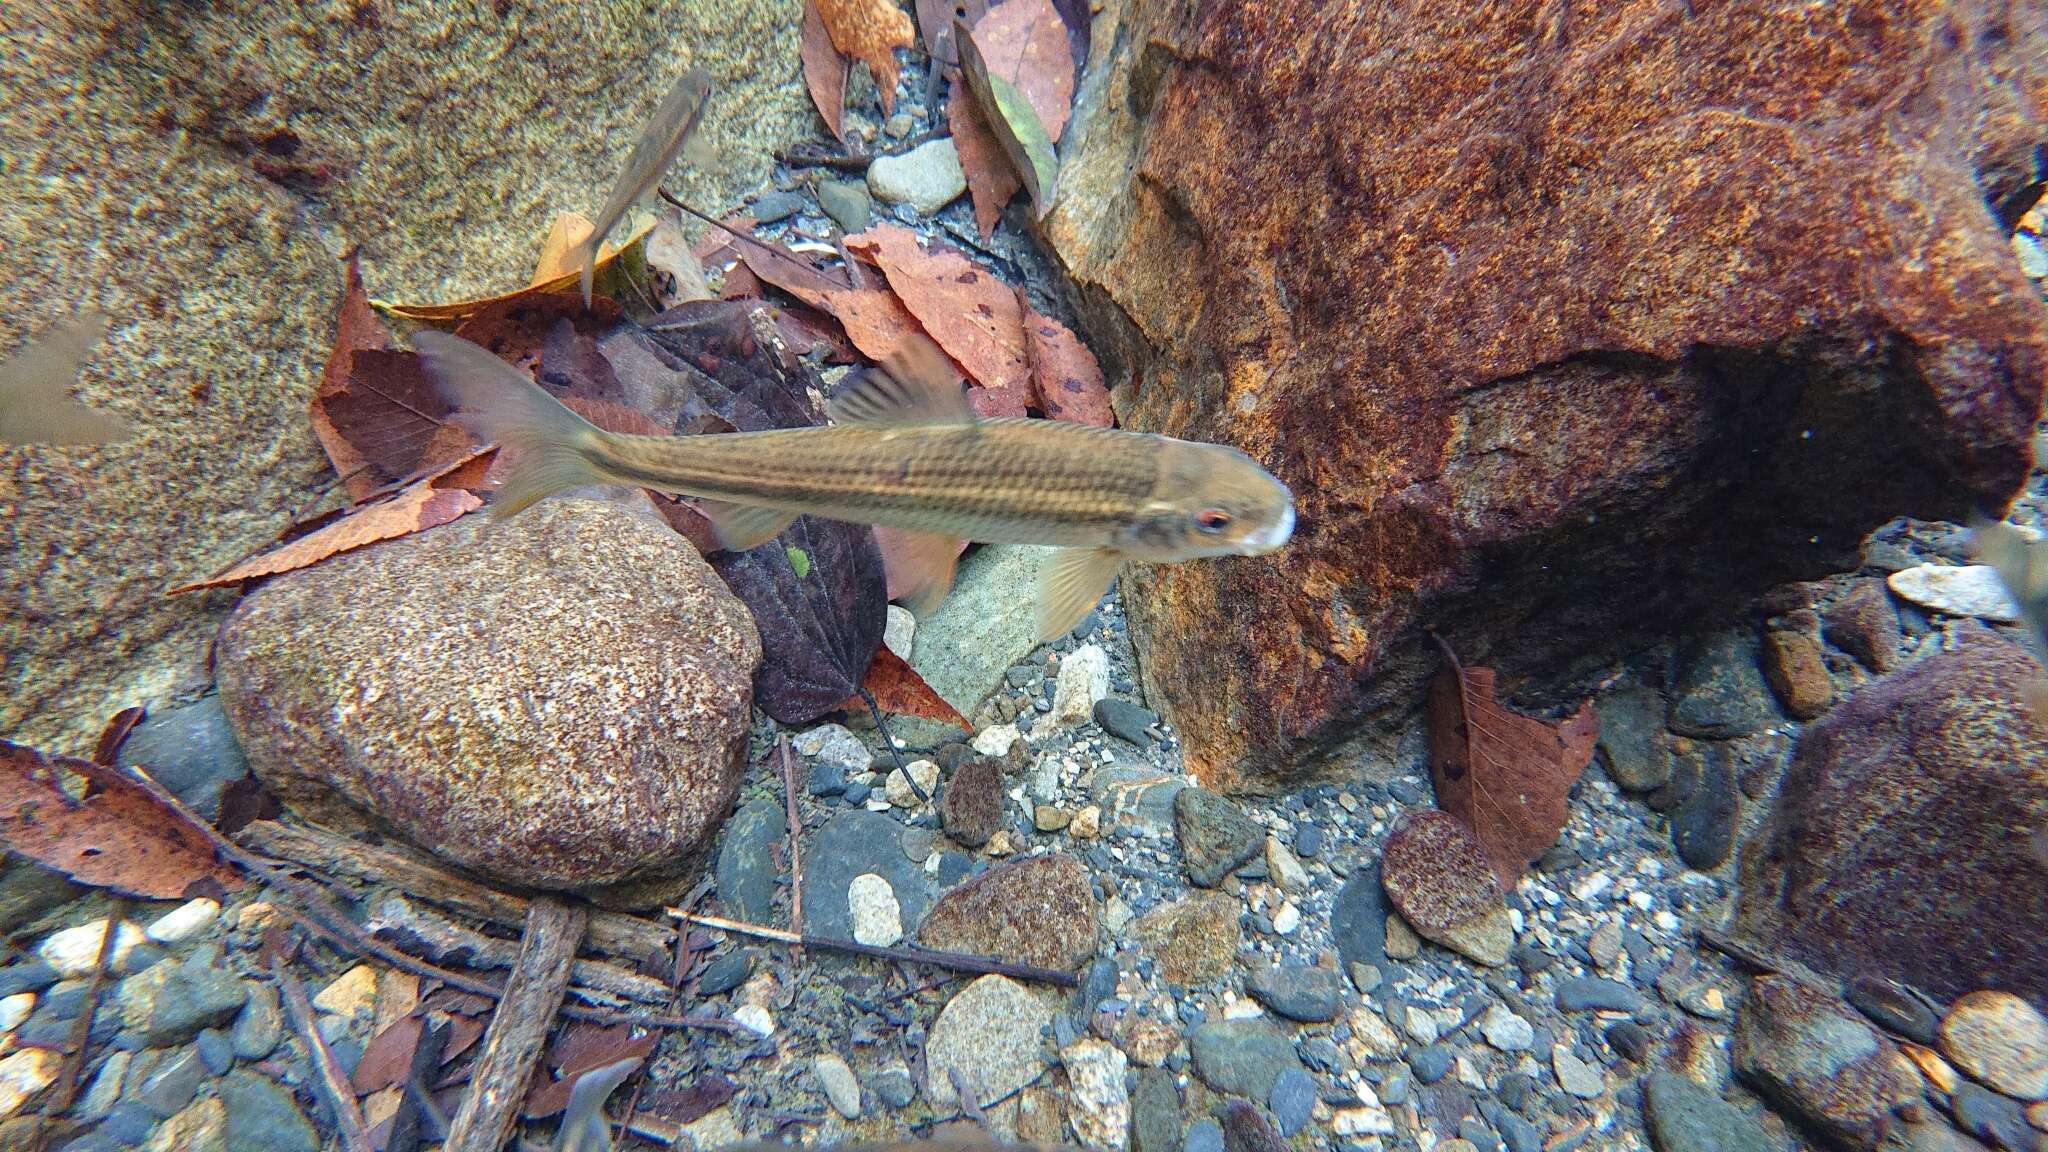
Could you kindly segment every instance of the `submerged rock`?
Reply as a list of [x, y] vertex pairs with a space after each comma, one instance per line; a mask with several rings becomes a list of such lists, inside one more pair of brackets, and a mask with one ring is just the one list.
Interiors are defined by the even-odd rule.
[[1752, 981], [1750, 995], [1740, 1010], [1732, 1055], [1735, 1071], [1773, 1101], [1846, 1148], [1875, 1149], [1894, 1122], [1895, 1109], [1921, 1099], [1921, 1075], [1893, 1043], [1832, 994], [1787, 976], [1760, 976]]
[[753, 672], [762, 651], [751, 617], [688, 543], [658, 520], [615, 504], [558, 497], [488, 530], [482, 516], [347, 554], [272, 581], [246, 598], [223, 629], [216, 658], [223, 699], [254, 769], [283, 800], [314, 821], [336, 827], [389, 829], [447, 860], [512, 884], [583, 891], [642, 905], [672, 896], [683, 870], [730, 810], [745, 752]]
[[2048, 862], [2026, 849], [2023, 830], [2048, 827], [2048, 749], [2032, 726], [2022, 695], [2042, 669], [2021, 647], [1973, 624], [1962, 631], [1960, 645], [1861, 688], [1806, 730], [1791, 760], [1769, 820], [1744, 850], [1738, 929], [1759, 942], [1841, 976], [1882, 975], [1948, 1000], [1985, 987], [2048, 999]]
[[[1852, 21], [1836, 9], [1740, 0], [1691, 16], [1638, 4], [1575, 7], [1567, 20], [1532, 15], [1506, 36], [1493, 4], [1459, 0], [1426, 13], [1391, 6], [1129, 4], [1063, 138], [1059, 197], [1044, 229], [1078, 284], [1086, 321], [1129, 374], [1116, 395], [1128, 427], [1235, 443], [1294, 487], [1303, 523], [1290, 547], [1268, 558], [1134, 568], [1124, 597], [1147, 683], [1204, 783], [1309, 772], [1368, 719], [1409, 706], [1439, 658], [1424, 629], [1498, 660], [1502, 678], [1562, 702], [1620, 653], [1687, 622], [1728, 621], [1760, 590], [1854, 566], [1860, 537], [1899, 512], [1939, 517], [2002, 504], [2026, 475], [2048, 359], [2048, 310], [2009, 252], [2010, 216], [2029, 199], [2048, 126], [2029, 94], [2048, 81], [2044, 18], [1880, 5]], [[1954, 21], [1955, 38], [1929, 41], [1927, 20]]]
[[1095, 954], [1100, 903], [1091, 889], [1088, 871], [1077, 857], [1058, 852], [1028, 857], [1002, 864], [946, 893], [931, 909], [918, 933], [925, 946], [941, 950], [989, 955], [1048, 968], [1074, 970]]
[[965, 715], [972, 716], [984, 700], [1002, 684], [1005, 670], [1027, 657], [1037, 645], [1034, 613], [1040, 572], [1053, 553], [1052, 549], [1011, 545], [987, 545], [975, 550], [961, 560], [954, 586], [939, 609], [918, 623], [910, 662], [936, 692]]

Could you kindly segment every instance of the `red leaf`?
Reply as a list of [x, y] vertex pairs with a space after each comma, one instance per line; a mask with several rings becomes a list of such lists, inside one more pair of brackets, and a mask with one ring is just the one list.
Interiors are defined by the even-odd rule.
[[564, 1029], [549, 1052], [546, 1062], [556, 1070], [556, 1077], [547, 1083], [536, 1083], [528, 1095], [522, 1114], [528, 1119], [536, 1119], [556, 1114], [566, 1107], [576, 1082], [584, 1073], [622, 1060], [643, 1058], [651, 1052], [660, 1036], [651, 1032], [636, 1038], [626, 1024], [605, 1028], [579, 1021]]
[[842, 124], [844, 93], [848, 70], [848, 61], [833, 44], [817, 6], [817, 0], [806, 0], [801, 25], [800, 55], [806, 86], [827, 127], [834, 137], [844, 143]]
[[359, 484], [357, 478], [369, 463], [325, 410], [329, 399], [346, 393], [356, 351], [389, 349], [393, 334], [370, 306], [353, 253], [345, 265], [345, 291], [337, 321], [335, 338], [323, 371], [322, 382], [310, 407], [313, 427], [338, 475], [347, 477], [352, 499], [359, 488], [365, 492], [376, 487], [377, 481], [369, 477]]
[[1103, 373], [1093, 353], [1065, 326], [1030, 309], [1026, 305], [1024, 327], [1030, 351], [1031, 385], [1037, 404], [1047, 417], [1109, 428], [1115, 421]]
[[1429, 701], [1429, 725], [1433, 774], [1439, 806], [1465, 824], [1486, 854], [1504, 891], [1513, 888], [1530, 863], [1554, 844], [1568, 817], [1567, 794], [1590, 760], [1598, 735], [1597, 717], [1590, 701], [1560, 724], [1510, 712], [1495, 701], [1495, 673], [1492, 669], [1462, 667], [1445, 645], [1448, 664], [1432, 686]]
[[[1068, 25], [1049, 0], [1008, 0], [978, 18], [971, 12], [965, 14], [988, 71], [1016, 85], [1037, 114], [1049, 137], [1056, 143], [1070, 115], [1075, 85], [1075, 64], [1070, 50]], [[1010, 160], [967, 86], [955, 83], [948, 109], [949, 125], [972, 196], [977, 224], [984, 238], [991, 236], [1004, 206], [1023, 185]], [[949, 51], [933, 54], [949, 62], [956, 62], [949, 31], [945, 38]]]
[[[878, 707], [884, 712], [914, 716], [956, 725], [971, 733], [974, 727], [955, 709], [934, 691], [911, 666], [886, 646], [877, 649], [874, 660], [862, 682], [862, 687], [874, 696]], [[857, 695], [848, 699], [841, 708], [849, 711], [865, 709], [866, 702]]]
[[[243, 884], [236, 870], [217, 859], [209, 837], [122, 772], [71, 757], [49, 756], [31, 748], [0, 740], [0, 843], [82, 883], [149, 899], [181, 899], [194, 884], [206, 880], [231, 891]], [[76, 799], [63, 787], [66, 772], [85, 778], [88, 785], [83, 799]]]
[[895, 0], [818, 0], [818, 12], [833, 44], [846, 56], [867, 63], [876, 85], [886, 115], [892, 113], [899, 66], [894, 56], [894, 49], [911, 47], [914, 41], [914, 29], [909, 16], [896, 6]]
[[402, 1084], [409, 1074], [424, 1028], [425, 1021], [417, 1015], [408, 1015], [393, 1022], [374, 1037], [364, 1049], [351, 1078], [352, 1087], [359, 1096], [373, 1093], [390, 1086]]
[[941, 247], [925, 250], [914, 232], [897, 225], [881, 224], [846, 240], [848, 249], [873, 257], [888, 278], [889, 285], [918, 325], [974, 380], [987, 388], [1002, 389], [1025, 384], [1030, 379], [1022, 308], [1014, 290], [956, 250]]

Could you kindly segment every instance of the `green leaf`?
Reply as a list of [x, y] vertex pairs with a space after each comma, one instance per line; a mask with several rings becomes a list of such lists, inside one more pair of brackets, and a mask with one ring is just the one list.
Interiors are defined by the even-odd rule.
[[808, 576], [811, 566], [811, 560], [809, 554], [801, 548], [791, 545], [787, 545], [784, 550], [796, 577], [801, 580]]
[[1006, 79], [990, 72], [969, 27], [962, 21], [955, 20], [954, 39], [962, 75], [992, 133], [996, 137], [1032, 199], [1035, 214], [1041, 219], [1049, 210], [1055, 197], [1058, 161], [1049, 135], [1027, 97]]

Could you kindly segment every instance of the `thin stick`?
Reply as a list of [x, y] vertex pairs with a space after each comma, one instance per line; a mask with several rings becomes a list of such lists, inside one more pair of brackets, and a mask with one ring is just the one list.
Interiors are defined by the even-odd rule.
[[[796, 800], [795, 777], [789, 742], [786, 734], [778, 734], [777, 747], [785, 789], [786, 819], [791, 875], [791, 928], [800, 938], [803, 933], [803, 908], [800, 842], [801, 824]], [[801, 965], [805, 957], [800, 943], [794, 950], [794, 960]]]
[[354, 1091], [338, 1062], [319, 1032], [311, 1005], [304, 987], [290, 972], [281, 956], [272, 956], [271, 972], [282, 994], [294, 1027], [307, 1047], [317, 1074], [316, 1083], [335, 1117], [344, 1147], [350, 1152], [372, 1152], [372, 1146], [356, 1103]]
[[873, 694], [864, 684], [858, 690], [882, 734], [885, 747], [890, 753], [893, 766], [903, 774], [913, 793], [921, 803], [929, 802], [930, 798], [905, 769], [893, 736], [888, 729], [886, 719]]
[[887, 947], [862, 944], [856, 941], [802, 934], [718, 917], [671, 910], [671, 914], [685, 922], [789, 944], [864, 955], [891, 961], [926, 964], [965, 972], [1002, 975], [1013, 978], [1049, 983], [1064, 987], [1076, 987], [1079, 981], [1073, 973], [975, 955], [932, 950], [916, 947]]
[[[112, 902], [105, 931], [96, 957], [95, 967], [77, 1018], [73, 1022], [67, 1036], [67, 1049], [58, 1087], [40, 1111], [47, 1120], [67, 1114], [76, 1097], [83, 1065], [90, 1042], [90, 1032], [103, 992], [119, 933], [128, 909], [128, 900], [117, 896]], [[32, 1148], [40, 1152], [53, 1132], [49, 1124], [38, 1126]]]
[[585, 912], [556, 897], [539, 897], [532, 902], [516, 966], [491, 1021], [466, 1094], [453, 1119], [443, 1147], [449, 1152], [498, 1152], [513, 1136], [520, 1108], [571, 979], [571, 964], [585, 927]]

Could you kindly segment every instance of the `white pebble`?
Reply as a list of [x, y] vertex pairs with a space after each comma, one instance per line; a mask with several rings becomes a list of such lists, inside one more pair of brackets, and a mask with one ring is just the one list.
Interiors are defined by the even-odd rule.
[[1533, 1044], [1534, 1035], [1531, 1023], [1500, 1004], [1495, 1004], [1478, 1020], [1480, 1030], [1488, 1043], [1503, 1052], [1519, 1052], [1529, 1050]]
[[888, 606], [883, 643], [892, 652], [906, 662], [910, 660], [916, 624], [915, 616], [907, 609], [899, 605], [892, 604]]
[[2003, 622], [2014, 622], [2021, 618], [2022, 610], [2012, 599], [1995, 569], [1987, 565], [1923, 565], [1894, 572], [1887, 580], [1887, 586], [1898, 596], [1921, 607], [1955, 617], [1973, 617]]
[[[56, 932], [44, 940], [38, 951], [40, 958], [62, 976], [74, 978], [91, 975], [96, 969], [100, 952], [106, 936], [108, 921], [103, 918]], [[124, 920], [115, 933], [110, 964], [118, 969], [135, 947], [146, 939], [140, 928]]]
[[201, 897], [189, 901], [155, 920], [144, 930], [147, 938], [160, 944], [177, 944], [194, 938], [211, 926], [220, 914], [220, 905], [212, 899]]
[[1680, 926], [1679, 916], [1668, 910], [1658, 910], [1653, 917], [1653, 922], [1657, 928], [1666, 933], [1676, 932]]
[[854, 939], [864, 945], [883, 947], [892, 946], [902, 939], [901, 907], [897, 897], [886, 879], [876, 873], [865, 873], [851, 880], [848, 890], [848, 900]]
[[10, 1118], [20, 1111], [26, 1103], [56, 1080], [64, 1058], [62, 1054], [52, 1049], [28, 1048], [16, 1052], [0, 1061], [0, 1119]]
[[892, 769], [886, 779], [884, 791], [887, 801], [895, 807], [907, 809], [917, 808], [934, 797], [940, 775], [938, 767], [933, 761], [921, 759], [909, 762], [900, 769]]
[[1359, 1107], [1341, 1108], [1336, 1110], [1332, 1119], [1332, 1131], [1341, 1136], [1382, 1135], [1392, 1135], [1395, 1131], [1391, 1116], [1383, 1107], [1367, 1105]]
[[776, 1028], [776, 1023], [771, 1013], [763, 1006], [751, 1003], [742, 1005], [733, 1012], [732, 1019], [741, 1026], [758, 1038], [765, 1038], [773, 1035]]
[[1290, 935], [1298, 928], [1301, 922], [1301, 914], [1297, 905], [1290, 900], [1284, 903], [1274, 916], [1272, 922], [1275, 933], [1283, 936]]
[[1005, 724], [986, 728], [975, 736], [972, 745], [976, 752], [984, 756], [999, 757], [1007, 755], [1013, 745], [1021, 736], [1015, 725]]
[[1630, 894], [1627, 902], [1641, 912], [1649, 912], [1653, 909], [1655, 902], [1654, 897], [1651, 893], [1644, 891], [1638, 891]]
[[1082, 645], [1062, 660], [1057, 676], [1053, 704], [1044, 721], [1055, 728], [1084, 724], [1091, 721], [1095, 704], [1107, 696], [1109, 685], [1109, 661], [1107, 652], [1098, 645], [1091, 643]]
[[868, 181], [871, 194], [886, 202], [911, 204], [922, 215], [931, 215], [966, 190], [966, 180], [954, 140], [949, 137], [932, 141], [900, 155], [879, 157], [868, 168]]
[[1574, 884], [1572, 891], [1573, 898], [1582, 902], [1589, 902], [1606, 892], [1613, 882], [1612, 876], [1604, 872], [1598, 872]]
[[1440, 1034], [1440, 1029], [1437, 1021], [1431, 1014], [1413, 1005], [1406, 1007], [1405, 1020], [1405, 1028], [1412, 1039], [1419, 1044], [1427, 1046], [1436, 1042]]
[[36, 1002], [36, 994], [32, 992], [22, 992], [0, 999], [0, 1033], [11, 1032], [25, 1021], [32, 1012]]

